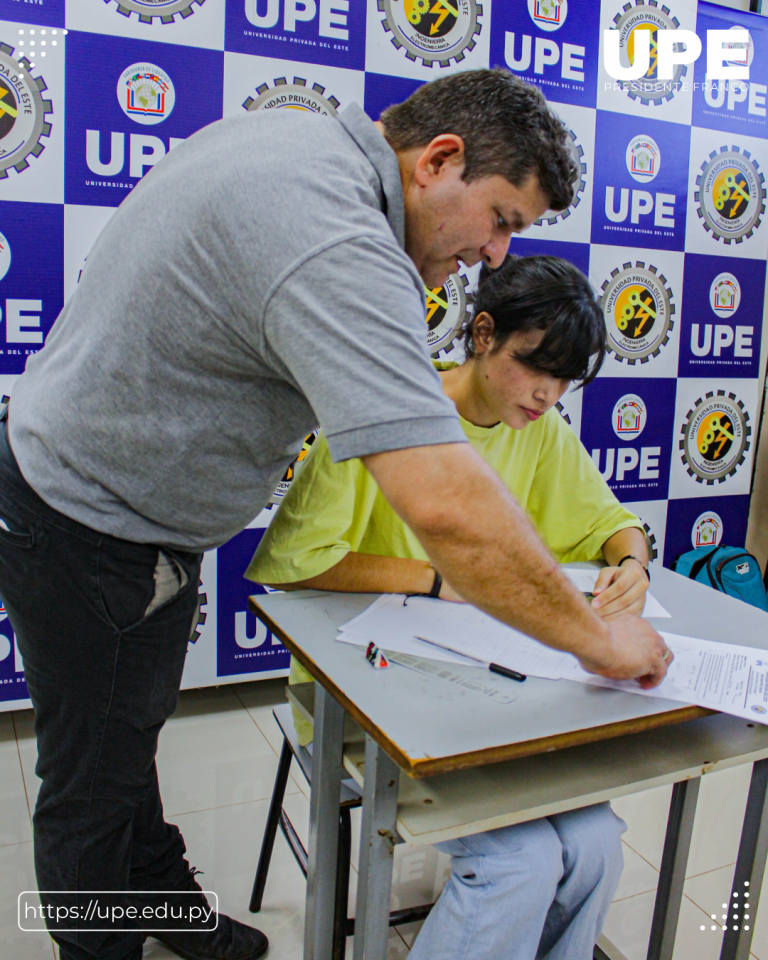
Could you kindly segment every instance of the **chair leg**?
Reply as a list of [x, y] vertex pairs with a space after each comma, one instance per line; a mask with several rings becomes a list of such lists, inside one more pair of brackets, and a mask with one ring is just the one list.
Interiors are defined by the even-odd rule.
[[334, 922], [333, 947], [332, 960], [344, 960], [346, 949], [346, 939], [348, 932], [348, 921], [347, 917], [349, 890], [351, 848], [351, 821], [349, 809], [343, 807], [340, 811], [340, 817]]
[[284, 739], [263, 839], [259, 861], [255, 877], [249, 908], [250, 912], [255, 913], [260, 911], [274, 844], [292, 759], [292, 752], [288, 742]]

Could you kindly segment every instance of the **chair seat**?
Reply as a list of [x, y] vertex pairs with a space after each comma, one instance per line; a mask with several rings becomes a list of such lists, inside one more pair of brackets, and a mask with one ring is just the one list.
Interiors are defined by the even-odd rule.
[[[273, 707], [273, 715], [281, 731], [288, 742], [293, 754], [307, 781], [311, 786], [312, 778], [312, 754], [307, 748], [300, 746], [293, 722], [293, 709], [289, 703]], [[359, 806], [362, 802], [361, 790], [353, 779], [349, 778], [342, 781], [340, 800], [340, 805], [344, 807]]]

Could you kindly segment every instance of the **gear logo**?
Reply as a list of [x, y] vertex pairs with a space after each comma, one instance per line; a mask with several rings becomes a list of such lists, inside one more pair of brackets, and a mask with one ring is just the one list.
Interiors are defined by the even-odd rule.
[[714, 313], [721, 318], [727, 318], [736, 313], [740, 304], [741, 294], [740, 284], [732, 274], [726, 272], [716, 276], [710, 287], [710, 305]]
[[427, 307], [426, 311], [427, 341], [431, 356], [436, 357], [447, 354], [453, 347], [457, 338], [470, 318], [467, 290], [469, 283], [468, 278], [459, 274], [452, 274], [442, 288], [425, 288]]
[[34, 79], [29, 75], [30, 61], [24, 56], [17, 60], [13, 58], [14, 48], [4, 43], [0, 43], [0, 179], [7, 178], [11, 166], [19, 174], [29, 167], [28, 155], [39, 156], [44, 147], [39, 138], [50, 136], [51, 124], [47, 118], [54, 112], [51, 101], [42, 99], [47, 87], [42, 77]]
[[207, 619], [207, 607], [208, 599], [201, 579], [198, 590], [198, 607], [197, 616], [194, 621], [192, 631], [188, 642], [192, 643], [196, 643], [200, 636]]
[[148, 125], [153, 125], [163, 121], [172, 113], [175, 103], [175, 89], [169, 75], [157, 65], [146, 62], [138, 62], [126, 67], [121, 74], [117, 84], [117, 97], [121, 108], [125, 114], [137, 123]]
[[661, 152], [654, 139], [646, 135], [640, 135], [631, 139], [626, 149], [626, 163], [628, 172], [638, 182], [651, 182], [659, 172], [661, 160]]
[[673, 295], [663, 274], [657, 274], [657, 267], [637, 260], [634, 265], [630, 262], [611, 272], [611, 278], [603, 283], [600, 303], [605, 320], [608, 337], [607, 344], [608, 349], [619, 361], [634, 365], [638, 360], [645, 364], [666, 345], [674, 325], [675, 304]]
[[336, 117], [339, 104], [338, 98], [325, 96], [325, 87], [317, 83], [309, 87], [305, 78], [293, 77], [293, 83], [289, 83], [285, 77], [274, 79], [274, 87], [270, 87], [268, 83], [264, 83], [256, 88], [257, 97], [248, 97], [241, 105], [248, 111], [288, 108], [313, 113], [323, 116]]
[[566, 128], [569, 141], [567, 145], [574, 161], [580, 173], [579, 180], [574, 183], [574, 195], [571, 204], [564, 211], [548, 211], [541, 217], [534, 221], [534, 225], [539, 226], [546, 224], [550, 226], [568, 218], [581, 201], [586, 185], [587, 164], [584, 160], [584, 148], [578, 143], [576, 134], [570, 129]]
[[[174, 23], [177, 14], [181, 19], [185, 19], [194, 13], [193, 5], [201, 6], [206, 0], [117, 0], [116, 8], [118, 13], [126, 17], [130, 17], [132, 13], [136, 13], [140, 23], [151, 24], [154, 19], [158, 19], [164, 24]], [[109, 4], [112, 0], [103, 0]]]
[[642, 522], [643, 530], [645, 534], [649, 555], [649, 560], [652, 562], [658, 558], [657, 540], [648, 523]]
[[720, 516], [713, 511], [708, 511], [699, 515], [694, 524], [691, 533], [691, 541], [694, 548], [720, 545], [723, 538], [724, 525]]
[[300, 466], [306, 458], [318, 434], [318, 431], [312, 431], [305, 439], [301, 450], [295, 460], [290, 464], [275, 490], [268, 505], [270, 509], [274, 506], [280, 503], [287, 492]]
[[404, 48], [406, 58], [413, 61], [420, 59], [425, 67], [433, 67], [436, 63], [442, 67], [447, 67], [452, 59], [458, 64], [464, 59], [466, 52], [471, 52], [476, 44], [476, 37], [481, 33], [482, 25], [478, 22], [484, 8], [474, 0], [378, 0], [378, 11], [384, 14], [382, 25], [385, 31], [392, 34], [391, 42], [397, 49]]
[[670, 9], [664, 5], [659, 6], [654, 0], [646, 4], [645, 0], [634, 0], [624, 5], [622, 11], [614, 17], [615, 28], [620, 32], [620, 63], [627, 68], [634, 63], [634, 44], [639, 31], [648, 31], [650, 35], [650, 59], [648, 71], [638, 80], [618, 81], [630, 98], [640, 101], [643, 105], [658, 104], [671, 100], [680, 88], [680, 83], [687, 71], [687, 65], [676, 64], [672, 80], [661, 80], [658, 75], [658, 30], [674, 30], [680, 27], [679, 20], [671, 14]]
[[647, 408], [644, 401], [638, 396], [633, 394], [628, 394], [619, 398], [613, 409], [612, 418], [613, 429], [618, 437], [626, 442], [636, 439], [643, 431], [647, 421]]
[[559, 401], [555, 402], [555, 407], [562, 418], [570, 427], [573, 424], [569, 415], [565, 410], [564, 405]]
[[0, 232], [0, 280], [2, 280], [7, 274], [11, 264], [11, 250], [10, 245], [6, 237]]
[[705, 398], [697, 400], [693, 408], [688, 412], [679, 443], [682, 461], [689, 475], [699, 483], [705, 482], [709, 485], [723, 482], [734, 473], [743, 462], [750, 445], [751, 428], [749, 424], [749, 415], [745, 410], [743, 404], [734, 394], [719, 390], [705, 394]]
[[568, 9], [567, 0], [528, 0], [528, 9], [531, 20], [541, 29], [547, 31], [556, 31], [564, 24], [567, 17]]
[[713, 151], [701, 166], [701, 172], [696, 181], [695, 199], [698, 205], [698, 215], [704, 228], [716, 240], [721, 240], [726, 244], [743, 242], [745, 238], [749, 239], [760, 224], [765, 208], [764, 176], [748, 150], [741, 150], [736, 146], [724, 146], [718, 151]]

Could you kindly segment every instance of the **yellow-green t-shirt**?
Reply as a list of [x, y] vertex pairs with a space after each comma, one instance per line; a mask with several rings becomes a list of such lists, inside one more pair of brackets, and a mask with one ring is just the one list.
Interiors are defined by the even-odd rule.
[[[337, 564], [349, 551], [404, 558], [429, 559], [414, 534], [396, 514], [359, 458], [334, 464], [325, 440], [321, 435], [315, 443], [265, 534], [245, 574], [248, 578], [261, 583], [289, 583], [315, 576]], [[619, 503], [575, 434], [554, 408], [522, 430], [514, 430], [501, 423], [486, 429], [459, 418], [470, 443], [499, 476], [530, 517], [539, 534], [559, 562], [587, 561], [602, 558], [602, 543], [624, 527], [643, 527], [639, 519]], [[312, 679], [294, 660], [290, 673], [293, 683]], [[311, 741], [311, 727], [297, 729], [302, 743]]]

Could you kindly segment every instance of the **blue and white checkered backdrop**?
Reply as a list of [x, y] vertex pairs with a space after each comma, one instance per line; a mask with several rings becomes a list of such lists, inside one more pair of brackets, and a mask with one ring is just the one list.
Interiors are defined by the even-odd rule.
[[[569, 128], [583, 170], [572, 208], [544, 218], [510, 246], [515, 253], [558, 253], [584, 269], [602, 298], [611, 351], [598, 379], [587, 390], [566, 394], [561, 409], [620, 500], [636, 511], [646, 525], [656, 563], [666, 563], [695, 544], [744, 544], [755, 442], [768, 232], [765, 175], [768, 168], [768, 33], [761, 18], [696, 1], [478, 0], [0, 0], [0, 344], [0, 390], [9, 395], [30, 354], [40, 349], [65, 300], [71, 295], [93, 242], [120, 202], [165, 153], [205, 124], [243, 110], [293, 108], [331, 115], [354, 99], [373, 117], [429, 79], [465, 69], [501, 65], [541, 88]], [[243, 533], [204, 560], [202, 592], [207, 619], [188, 657], [185, 686], [284, 673], [289, 656], [246, 609], [252, 587], [241, 574], [271, 515], [269, 508]], [[747, 26], [752, 40], [731, 62], [750, 64], [750, 82], [707, 81], [705, 55], [665, 83], [657, 79], [654, 30], [680, 27], [698, 32]], [[428, 294], [427, 335], [434, 356], [448, 357], [471, 298], [472, 277], [461, 275]], [[632, 85], [613, 82], [602, 65], [602, 30], [618, 29], [625, 64], [639, 30], [651, 30], [652, 60], [646, 77]], [[0, 706], [10, 707], [26, 697], [22, 665], [7, 618], [0, 608]], [[147, 258], [162, 256], [164, 237], [160, 234], [125, 239], [143, 248]]]

